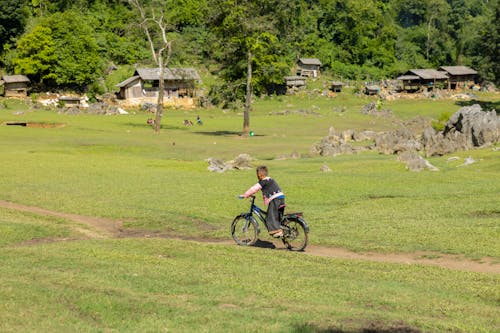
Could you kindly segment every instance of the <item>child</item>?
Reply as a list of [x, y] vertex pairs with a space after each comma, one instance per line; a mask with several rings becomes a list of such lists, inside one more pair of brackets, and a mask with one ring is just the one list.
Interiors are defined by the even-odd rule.
[[263, 195], [264, 201], [268, 208], [266, 219], [266, 226], [270, 235], [276, 238], [283, 236], [283, 232], [280, 225], [279, 208], [280, 206], [284, 206], [285, 202], [285, 196], [278, 185], [275, 180], [268, 176], [268, 170], [266, 166], [259, 166], [256, 170], [258, 182], [247, 190], [244, 194], [240, 195], [240, 198], [247, 198], [261, 190]]

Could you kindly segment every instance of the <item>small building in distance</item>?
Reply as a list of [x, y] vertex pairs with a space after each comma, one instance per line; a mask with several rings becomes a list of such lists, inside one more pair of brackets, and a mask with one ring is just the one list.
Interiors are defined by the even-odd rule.
[[297, 74], [298, 76], [307, 77], [311, 77], [315, 78], [319, 76], [320, 70], [322, 64], [320, 60], [316, 58], [300, 58], [297, 63], [298, 67]]
[[305, 86], [306, 84], [305, 78], [301, 76], [286, 76], [284, 78], [287, 89], [300, 88]]
[[415, 91], [424, 89], [431, 90], [441, 85], [444, 89], [448, 87], [448, 76], [446, 72], [440, 71], [433, 69], [411, 69], [401, 76], [398, 77], [397, 80], [401, 81], [402, 85], [401, 89], [404, 91]]
[[[160, 72], [159, 68], [138, 68], [131, 77], [120, 83], [116, 86], [121, 90], [116, 94], [119, 99], [135, 102], [150, 102], [155, 103], [159, 93], [159, 80]], [[192, 98], [196, 96], [196, 84], [201, 80], [196, 70], [192, 68], [164, 68], [164, 92], [165, 102], [167, 102], [182, 98]]]
[[474, 70], [466, 66], [440, 66], [439, 70], [446, 72], [449, 78], [449, 88], [452, 89], [466, 88], [474, 84], [478, 73]]
[[6, 97], [27, 97], [28, 90], [30, 81], [29, 78], [23, 75], [3, 75], [0, 82], [0, 85], [3, 85], [3, 95]]
[[334, 92], [341, 92], [343, 85], [343, 83], [341, 82], [337, 82], [335, 81], [331, 83], [330, 90]]

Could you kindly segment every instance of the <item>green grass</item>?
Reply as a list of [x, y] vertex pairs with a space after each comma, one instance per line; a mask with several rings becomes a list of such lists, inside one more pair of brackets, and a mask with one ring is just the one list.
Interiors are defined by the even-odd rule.
[[348, 329], [362, 329], [374, 322], [388, 326], [402, 321], [406, 326], [431, 331], [491, 332], [498, 328], [498, 276], [472, 273], [460, 273], [437, 268], [374, 263], [311, 257], [303, 254], [215, 245], [206, 245], [192, 242], [150, 239], [140, 240], [79, 241], [23, 247], [3, 247], [0, 262], [0, 297], [0, 331], [5, 332], [32, 331], [86, 331], [153, 332], [164, 331], [187, 332], [197, 331], [214, 332], [298, 332], [305, 327]]
[[[328, 128], [386, 130], [396, 127], [396, 121], [363, 115], [360, 111], [373, 97], [357, 97], [347, 92], [330, 99], [313, 95], [272, 97], [256, 100], [250, 126], [257, 136], [249, 138], [239, 137], [243, 118], [238, 112], [217, 110], [170, 110], [165, 113], [162, 132], [157, 136], [145, 122], [150, 115], [139, 111], [123, 116], [62, 115], [52, 111], [31, 109], [21, 102], [6, 101], [7, 109], [0, 102], [0, 199], [62, 212], [124, 220], [125, 228], [181, 233], [199, 237], [230, 239], [229, 224], [234, 216], [247, 208], [248, 202], [234, 199], [256, 181], [254, 170], [232, 171], [221, 174], [208, 172], [205, 158], [214, 157], [229, 160], [244, 152], [255, 158], [252, 165], [265, 164], [286, 192], [289, 209], [303, 211], [311, 229], [310, 244], [343, 247], [354, 251], [409, 252], [425, 251], [440, 254], [455, 254], [474, 259], [489, 257], [500, 260], [499, 192], [500, 160], [492, 147], [453, 154], [459, 161], [448, 161], [448, 155], [429, 159], [441, 171], [412, 173], [393, 157], [369, 152], [351, 156], [311, 157], [310, 148], [328, 133]], [[83, 237], [70, 221], [0, 209], [0, 331], [141, 331], [206, 332], [228, 331], [311, 332], [333, 328], [347, 331], [366, 328], [376, 322], [386, 327], [400, 323], [431, 332], [498, 332], [498, 275], [460, 272], [437, 268], [321, 258], [279, 251], [154, 239], [118, 240], [85, 240], [48, 243], [31, 240], [74, 239]], [[436, 117], [443, 111], [455, 111], [459, 106], [452, 101], [396, 101], [384, 104], [401, 120], [417, 116]], [[1, 125], [6, 120], [66, 124], [60, 128], [35, 128]], [[181, 124], [185, 118], [193, 120], [200, 115], [205, 125], [186, 128]], [[277, 160], [277, 156], [299, 151], [303, 159]], [[316, 111], [312, 114], [275, 115], [274, 111]], [[479, 162], [466, 167], [458, 167], [469, 155]], [[327, 164], [333, 172], [320, 173], [321, 165]]]

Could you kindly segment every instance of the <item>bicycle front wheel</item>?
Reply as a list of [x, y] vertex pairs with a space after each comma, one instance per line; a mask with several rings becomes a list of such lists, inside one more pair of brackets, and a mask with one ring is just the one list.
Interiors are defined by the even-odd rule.
[[284, 235], [282, 239], [287, 248], [292, 251], [303, 251], [307, 245], [308, 239], [308, 233], [303, 223], [297, 218], [293, 217], [294, 218], [287, 218], [282, 222]]
[[231, 228], [232, 237], [238, 245], [245, 246], [250, 246], [255, 244], [258, 238], [258, 224], [253, 216], [244, 216], [240, 215], [235, 218], [232, 223]]

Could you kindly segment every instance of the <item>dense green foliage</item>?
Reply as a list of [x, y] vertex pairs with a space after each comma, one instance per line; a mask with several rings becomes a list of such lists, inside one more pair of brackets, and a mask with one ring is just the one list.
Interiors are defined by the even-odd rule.
[[[376, 79], [395, 76], [411, 68], [436, 68], [443, 65], [469, 65], [478, 69], [483, 79], [499, 82], [499, 11], [498, 0], [347, 0], [286, 1], [264, 0], [245, 2], [222, 0], [154, 0], [154, 5], [163, 8], [169, 22], [169, 38], [174, 41], [171, 64], [209, 68], [224, 80], [223, 87], [217, 97], [222, 100], [241, 96], [244, 92], [243, 81], [246, 74], [247, 51], [253, 51], [253, 85], [257, 94], [264, 92], [285, 74], [294, 74], [291, 69], [298, 57], [317, 57], [323, 62], [325, 69], [340, 77], [355, 79]], [[106, 64], [149, 64], [150, 57], [144, 34], [138, 28], [139, 20], [137, 14], [127, 1], [111, 0], [48, 1], [44, 0], [20, 1], [2, 0], [0, 8], [0, 43], [3, 51], [2, 62], [7, 71], [28, 74], [35, 82], [64, 87], [81, 85], [83, 89], [106, 73]], [[28, 46], [35, 39], [36, 45]]]

